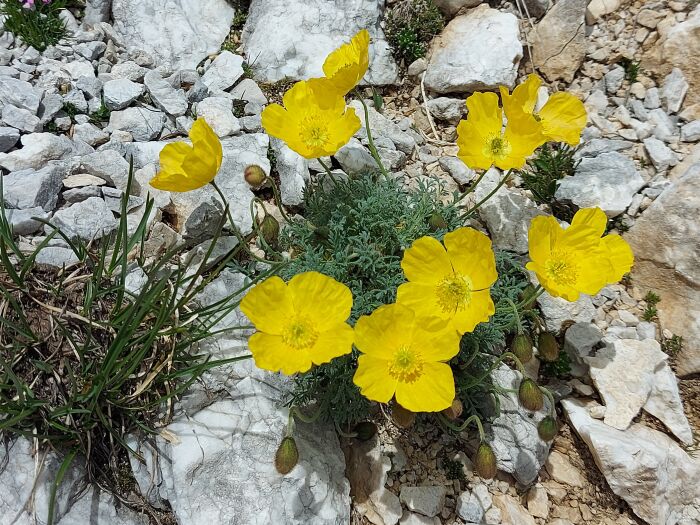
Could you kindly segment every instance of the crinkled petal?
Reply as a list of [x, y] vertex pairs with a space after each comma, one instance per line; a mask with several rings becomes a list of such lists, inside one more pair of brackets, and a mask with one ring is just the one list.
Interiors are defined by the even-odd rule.
[[303, 350], [294, 349], [285, 344], [281, 336], [277, 335], [272, 335], [258, 332], [250, 337], [248, 343], [257, 367], [267, 370], [275, 372], [281, 371], [285, 375], [308, 371], [311, 367], [312, 361], [308, 352]]
[[323, 66], [323, 71], [338, 92], [344, 95], [356, 86], [362, 79], [367, 71], [369, 64], [368, 50], [370, 38], [368, 31], [364, 28], [354, 36], [349, 43], [343, 45], [329, 55], [326, 59]]
[[515, 120], [509, 120], [504, 135], [504, 139], [510, 146], [510, 150], [506, 156], [495, 160], [496, 166], [504, 170], [523, 167], [528, 157], [532, 155], [536, 149], [544, 143], [545, 139], [542, 133], [541, 125], [534, 120], [528, 117]]
[[363, 316], [355, 323], [355, 346], [364, 354], [391, 361], [394, 355], [395, 350], [402, 346], [410, 344], [413, 334], [415, 313], [405, 305], [395, 304], [380, 306], [370, 315]]
[[565, 142], [573, 146], [577, 145], [580, 141], [580, 136], [587, 122], [587, 114], [583, 102], [569, 93], [563, 92], [559, 92], [551, 95], [545, 105], [540, 109], [539, 113], [545, 134], [549, 140], [561, 142]]
[[315, 344], [309, 351], [313, 363], [318, 365], [329, 362], [333, 359], [351, 352], [354, 336], [352, 327], [345, 323], [341, 323], [330, 326], [327, 331], [321, 332]]
[[290, 118], [286, 109], [278, 104], [270, 104], [263, 109], [261, 116], [262, 127], [266, 132], [269, 135], [279, 139], [285, 141], [290, 137]]
[[354, 384], [358, 386], [362, 394], [368, 399], [382, 403], [386, 403], [390, 401], [396, 391], [397, 381], [389, 375], [389, 361], [370, 355], [361, 355], [358, 359], [358, 366], [353, 378]]
[[423, 373], [419, 379], [412, 383], [403, 383], [399, 382], [396, 386], [396, 400], [402, 407], [414, 412], [435, 412], [443, 410], [451, 405], [455, 396], [454, 378], [450, 366], [444, 363], [429, 362], [424, 364]]
[[577, 276], [575, 285], [576, 289], [582, 293], [589, 295], [596, 295], [602, 288], [608, 284], [607, 278], [609, 274], [605, 271], [607, 268], [607, 262], [605, 258], [598, 253], [592, 254], [583, 252], [579, 254], [577, 268]]
[[467, 120], [463, 120], [458, 124], [457, 131], [457, 140], [458, 150], [457, 157], [467, 166], [472, 169], [487, 169], [491, 167], [493, 163], [493, 157], [488, 152], [487, 144], [488, 139], [482, 132], [478, 125]]
[[414, 241], [410, 248], [406, 249], [404, 252], [401, 266], [407, 279], [412, 282], [424, 284], [436, 284], [446, 276], [453, 274], [453, 268], [444, 246], [436, 239], [428, 236], [424, 236]]
[[361, 122], [352, 107], [348, 107], [343, 115], [336, 118], [331, 125], [330, 130], [330, 137], [328, 146], [323, 151], [323, 155], [318, 155], [318, 157], [323, 156], [327, 156], [335, 154], [338, 150], [348, 143], [350, 139], [361, 127]]
[[587, 226], [593, 229], [598, 237], [602, 236], [606, 229], [608, 220], [606, 215], [600, 208], [594, 207], [596, 208], [583, 208], [576, 212], [571, 223], [572, 226]]
[[189, 136], [192, 141], [195, 152], [199, 149], [203, 150], [202, 156], [211, 158], [206, 160], [214, 165], [213, 170], [218, 172], [222, 162], [223, 156], [223, 150], [221, 142], [219, 138], [213, 130], [208, 124], [204, 118], [198, 118], [194, 123], [190, 129]]
[[472, 292], [470, 303], [462, 310], [457, 311], [452, 322], [455, 329], [461, 334], [472, 332], [479, 323], [487, 322], [491, 315], [495, 314], [495, 307], [492, 299], [490, 295], [490, 289], [480, 291]]
[[556, 219], [552, 216], [537, 216], [531, 221], [528, 233], [529, 249], [530, 259], [539, 264], [543, 264], [549, 259], [552, 250], [563, 234], [563, 230]]
[[502, 110], [499, 106], [498, 97], [497, 93], [487, 92], [476, 92], [466, 99], [466, 103], [468, 110], [467, 121], [480, 128], [482, 136], [500, 135], [502, 124]]
[[309, 319], [318, 331], [325, 331], [332, 327], [344, 322], [349, 318], [353, 301], [352, 294], [347, 286], [321, 273], [312, 271], [295, 275], [288, 283], [288, 290], [296, 313]]
[[413, 338], [413, 344], [416, 348], [420, 348], [421, 355], [426, 361], [435, 362], [447, 362], [459, 353], [461, 336], [457, 332], [450, 324], [436, 317], [425, 317], [417, 316], [416, 325]]
[[449, 320], [452, 316], [452, 312], [447, 312], [442, 309], [438, 302], [438, 297], [436, 291], [436, 284], [427, 284], [411, 282], [407, 282], [398, 286], [396, 303], [404, 305], [414, 311], [417, 317], [423, 317], [436, 316], [442, 319]]
[[634, 262], [634, 255], [628, 243], [621, 237], [615, 234], [611, 234], [602, 238], [601, 244], [605, 254], [605, 258], [608, 262], [609, 266], [609, 271], [606, 279], [608, 283], [613, 283], [619, 281], [625, 274], [629, 272]]
[[538, 96], [538, 90], [542, 83], [540, 77], [535, 74], [530, 74], [524, 82], [514, 88], [512, 94], [509, 94], [506, 88], [500, 86], [501, 98], [505, 114], [508, 119], [521, 116], [523, 113], [531, 115], [534, 111]]
[[444, 242], [451, 263], [456, 272], [469, 277], [474, 289], [484, 289], [492, 285], [497, 279], [495, 260], [491, 240], [484, 234], [472, 228], [462, 227], [445, 235]]
[[240, 309], [246, 315], [259, 331], [280, 335], [286, 320], [290, 319], [295, 313], [291, 295], [287, 286], [281, 278], [273, 276], [253, 287], [245, 296], [241, 302]]

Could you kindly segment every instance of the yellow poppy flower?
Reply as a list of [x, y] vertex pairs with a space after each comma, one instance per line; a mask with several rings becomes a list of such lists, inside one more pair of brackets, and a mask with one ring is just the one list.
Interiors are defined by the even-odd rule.
[[340, 94], [344, 96], [360, 82], [368, 70], [369, 62], [368, 50], [370, 38], [368, 31], [364, 28], [354, 36], [349, 43], [344, 44], [336, 50], [329, 54], [323, 65], [323, 71], [330, 84]]
[[444, 245], [432, 237], [423, 237], [415, 241], [410, 248], [405, 251], [401, 265], [409, 282], [400, 285], [397, 292], [397, 303], [405, 305], [414, 310], [418, 316], [436, 316], [450, 323], [458, 333], [471, 332], [477, 324], [487, 321], [495, 310], [489, 288], [497, 279], [494, 254], [491, 248], [491, 241], [487, 236], [471, 228], [464, 227], [447, 234], [444, 238]]
[[563, 229], [554, 217], [536, 217], [532, 220], [529, 231], [529, 250], [531, 262], [526, 263], [527, 269], [535, 272], [540, 283], [550, 295], [564, 298], [569, 301], [576, 301], [581, 293], [593, 295], [599, 292], [605, 285], [616, 282], [629, 271], [633, 263], [633, 254], [628, 244], [619, 235], [608, 235], [601, 238], [608, 222], [604, 212], [598, 208], [579, 209], [568, 229]]
[[547, 140], [567, 143], [575, 147], [580, 141], [581, 133], [587, 122], [587, 114], [583, 103], [577, 97], [565, 92], [559, 92], [552, 94], [542, 108], [536, 111], [537, 94], [542, 81], [536, 74], [530, 74], [525, 82], [516, 87], [510, 95], [505, 87], [500, 87], [502, 102], [508, 120], [517, 120], [521, 118], [533, 119], [541, 125], [543, 134]]
[[361, 317], [355, 325], [355, 343], [361, 354], [353, 380], [364, 396], [371, 400], [386, 403], [395, 395], [398, 403], [403, 407], [414, 412], [436, 412], [451, 406], [455, 396], [454, 380], [451, 368], [447, 362], [459, 352], [460, 336], [443, 321], [435, 317], [421, 318], [411, 309], [399, 303], [379, 307], [371, 315]]
[[502, 111], [498, 103], [498, 96], [494, 93], [486, 93], [476, 92], [465, 101], [468, 109], [467, 119], [460, 122], [457, 128], [459, 150], [457, 156], [471, 169], [487, 169], [494, 165], [501, 169], [521, 168], [527, 159], [544, 141], [540, 127], [534, 119], [521, 119], [509, 122], [503, 131]]
[[151, 187], [161, 190], [179, 192], [186, 192], [200, 188], [213, 181], [220, 169], [223, 157], [223, 152], [220, 140], [203, 118], [198, 118], [192, 126], [189, 133], [192, 145], [182, 142], [175, 142], [167, 144], [160, 152], [160, 170], [150, 182]]
[[294, 276], [287, 285], [281, 278], [275, 276], [267, 279], [250, 290], [241, 302], [240, 309], [251, 321], [258, 331], [249, 338], [249, 347], [257, 366], [270, 371], [279, 371], [288, 375], [309, 370], [311, 366], [329, 362], [334, 358], [352, 352], [353, 330], [346, 322], [350, 315], [352, 304], [352, 295], [348, 287], [318, 272], [307, 272]]
[[262, 111], [262, 125], [268, 134], [282, 140], [293, 150], [308, 159], [323, 157], [335, 154], [360, 129], [361, 123], [353, 108], [346, 108], [345, 101], [332, 87], [326, 79], [313, 79], [309, 81], [298, 81], [283, 97], [284, 107], [278, 104], [270, 104]]

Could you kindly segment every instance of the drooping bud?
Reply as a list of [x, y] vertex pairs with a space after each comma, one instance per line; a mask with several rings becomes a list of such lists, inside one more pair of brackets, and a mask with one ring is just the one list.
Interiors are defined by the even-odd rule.
[[287, 475], [295, 467], [299, 459], [299, 455], [296, 443], [293, 437], [289, 436], [283, 437], [283, 439], [275, 455], [275, 467], [280, 474]]
[[372, 422], [368, 421], [364, 421], [357, 424], [354, 429], [358, 439], [362, 441], [367, 441], [373, 437], [377, 432], [377, 426]]
[[540, 438], [544, 441], [549, 441], [553, 439], [558, 432], [559, 428], [558, 424], [555, 418], [549, 415], [540, 421], [537, 428]]
[[558, 360], [559, 354], [559, 346], [554, 335], [550, 332], [541, 332], [538, 337], [538, 355], [543, 361], [554, 362]]
[[478, 448], [473, 461], [477, 475], [485, 479], [491, 479], [495, 477], [497, 470], [497, 464], [496, 457], [491, 446], [485, 442], [481, 442]]
[[244, 173], [244, 177], [246, 181], [252, 188], [256, 189], [260, 187], [265, 181], [267, 177], [264, 171], [260, 166], [256, 165], [250, 165], [245, 168]]
[[533, 355], [533, 342], [528, 334], [523, 333], [521, 334], [517, 334], [513, 339], [511, 346], [511, 351], [523, 364], [531, 360]]
[[437, 212], [433, 212], [430, 217], [428, 221], [429, 226], [431, 231], [436, 231], [440, 229], [446, 229], [448, 225], [446, 221], [442, 215]]
[[[532, 297], [536, 289], [534, 285], [528, 284], [522, 291], [520, 294], [520, 299], [521, 301], [529, 297]], [[530, 299], [527, 303], [523, 305], [523, 309], [528, 310], [532, 309], [535, 304], [536, 299]]]
[[280, 229], [279, 223], [272, 215], [266, 214], [259, 226], [260, 228], [261, 235], [265, 242], [271, 246], [275, 246], [278, 240]]
[[397, 403], [395, 403], [392, 409], [392, 418], [394, 422], [398, 427], [403, 428], [409, 428], [414, 424], [416, 417], [415, 413], [406, 409]]
[[532, 379], [526, 378], [520, 384], [518, 395], [521, 405], [528, 410], [533, 411], [538, 411], [543, 407], [544, 403], [543, 395], [538, 385]]
[[453, 401], [451, 406], [443, 410], [442, 409], [442, 414], [450, 420], [454, 420], [460, 417], [463, 411], [463, 405], [461, 401], [456, 397]]

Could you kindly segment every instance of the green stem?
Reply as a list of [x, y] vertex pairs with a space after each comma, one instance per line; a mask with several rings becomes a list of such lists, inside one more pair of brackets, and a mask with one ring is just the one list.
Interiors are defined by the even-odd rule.
[[370, 127], [369, 117], [369, 113], [367, 105], [358, 89], [357, 88], [353, 91], [363, 107], [365, 118], [365, 127], [367, 135], [370, 152], [384, 177], [388, 178], [389, 176], [387, 171], [382, 162], [374, 143]]
[[518, 308], [522, 308], [535, 300], [546, 291], [544, 289], [539, 283], [532, 293], [521, 300], [518, 304]]
[[478, 185], [484, 177], [488, 170], [485, 170], [463, 193], [455, 202], [455, 204], [460, 202], [466, 197], [473, 192]]
[[515, 304], [510, 298], [506, 297], [506, 300], [512, 308], [515, 317], [517, 332], [517, 334], [522, 334], [523, 332], [521, 320], [519, 313], [518, 308]]
[[256, 202], [260, 203], [263, 208], [263, 213], [268, 214], [264, 209], [264, 203], [260, 198], [255, 197], [251, 200], [250, 209], [251, 216], [253, 219], [252, 224], [254, 232], [257, 236], [264, 250], [273, 254], [280, 260], [284, 260], [283, 259], [282, 255], [275, 250], [265, 239], [260, 228], [256, 219], [255, 212], [255, 204]]
[[524, 376], [526, 376], [526, 372], [520, 360], [513, 353], [509, 352], [505, 352], [496, 359], [485, 373], [481, 376], [475, 380], [470, 381], [464, 388], [470, 388], [474, 386], [483, 382], [493, 371], [497, 366], [505, 360], [510, 358], [514, 361], [519, 372]]
[[450, 429], [456, 432], [461, 432], [465, 430], [472, 422], [475, 422], [481, 441], [485, 441], [485, 435], [482, 424], [480, 419], [478, 415], [473, 415], [468, 418], [460, 425], [455, 425], [441, 413], [436, 414], [442, 424], [446, 426]]
[[273, 178], [268, 176], [267, 179], [270, 183], [273, 193], [273, 197], [282, 217], [287, 223], [291, 224], [292, 221], [286, 213], [283, 206], [280, 193], [275, 181]]
[[338, 185], [338, 182], [330, 170], [329, 166], [326, 165], [321, 158], [317, 158], [317, 159], [323, 168], [335, 187], [339, 186]]
[[555, 401], [553, 395], [550, 390], [544, 387], [538, 385], [540, 389], [550, 401], [550, 415], [554, 418], [556, 419]]
[[[512, 174], [513, 170], [511, 168], [505, 175], [502, 179], [483, 199], [478, 202], [463, 215], [462, 216], [463, 219], [468, 219], [486, 202], [505, 184]], [[477, 180], [477, 183], [482, 179], [485, 173]]]

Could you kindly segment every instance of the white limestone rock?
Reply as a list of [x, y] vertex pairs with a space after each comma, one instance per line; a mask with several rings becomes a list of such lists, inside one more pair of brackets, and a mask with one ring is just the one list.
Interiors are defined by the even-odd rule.
[[132, 81], [127, 78], [119, 78], [105, 82], [103, 89], [105, 106], [112, 111], [123, 109], [127, 107], [144, 93], [144, 85]]
[[96, 197], [91, 197], [83, 201], [73, 204], [67, 208], [57, 211], [52, 219], [52, 223], [70, 238], [79, 239], [88, 242], [104, 237], [116, 230], [118, 224], [112, 212], [103, 199]]
[[234, 54], [229, 51], [224, 50], [214, 59], [207, 69], [202, 77], [202, 82], [208, 87], [210, 91], [225, 90], [231, 87], [244, 73], [242, 66], [244, 61], [243, 57]]
[[68, 158], [74, 151], [74, 145], [72, 141], [64, 136], [60, 136], [50, 133], [32, 133], [21, 137], [20, 141], [23, 147], [15, 150], [9, 153], [0, 154], [0, 167], [4, 168], [12, 172], [27, 169], [39, 169], [46, 165], [50, 160], [58, 160]]
[[297, 206], [303, 203], [304, 190], [310, 177], [307, 160], [297, 153], [293, 151], [282, 141], [278, 139], [271, 138], [271, 148], [275, 155], [277, 171], [280, 179], [280, 196], [283, 204], [289, 206]]
[[165, 114], [158, 110], [146, 107], [129, 107], [121, 111], [111, 111], [108, 129], [112, 131], [119, 130], [130, 132], [135, 141], [148, 141], [160, 136], [166, 120]]
[[175, 89], [156, 71], [149, 71], [144, 77], [144, 84], [153, 101], [156, 106], [166, 113], [174, 117], [178, 117], [183, 115], [187, 112], [188, 104], [184, 91]]
[[240, 123], [233, 113], [233, 100], [223, 97], [208, 97], [198, 103], [196, 109], [198, 118], [204, 118], [211, 127], [214, 132], [221, 138], [239, 133], [241, 129]]

